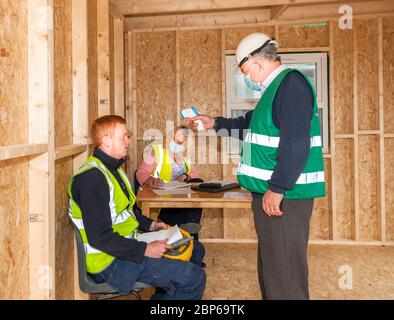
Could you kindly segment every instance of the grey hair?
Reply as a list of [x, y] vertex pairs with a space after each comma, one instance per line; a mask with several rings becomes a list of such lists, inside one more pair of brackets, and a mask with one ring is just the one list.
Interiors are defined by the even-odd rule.
[[271, 61], [281, 61], [281, 59], [277, 52], [277, 47], [275, 43], [274, 43], [267, 45], [260, 50], [260, 51], [253, 55], [253, 57], [260, 57], [266, 60]]

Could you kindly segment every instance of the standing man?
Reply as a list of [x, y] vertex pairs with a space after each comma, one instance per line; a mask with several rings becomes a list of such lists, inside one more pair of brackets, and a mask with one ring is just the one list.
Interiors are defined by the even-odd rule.
[[309, 225], [313, 207], [314, 198], [325, 196], [325, 185], [319, 115], [314, 90], [305, 76], [296, 70], [283, 66], [277, 52], [277, 43], [263, 33], [253, 33], [243, 39], [238, 46], [236, 53], [237, 63], [243, 74], [246, 85], [253, 90], [261, 91], [262, 95], [255, 109], [236, 119], [228, 119], [221, 117], [197, 116], [189, 120], [202, 120], [206, 130], [213, 128], [220, 134], [219, 130], [228, 135], [230, 130], [239, 129], [239, 139], [244, 140], [237, 176], [241, 186], [251, 191], [253, 196], [252, 208], [258, 240], [258, 272], [262, 296], [266, 299], [309, 299], [308, 278], [307, 249], [309, 234]]

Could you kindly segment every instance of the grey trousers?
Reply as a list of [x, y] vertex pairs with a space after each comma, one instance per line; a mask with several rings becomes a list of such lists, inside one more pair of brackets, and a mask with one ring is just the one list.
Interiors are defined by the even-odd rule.
[[309, 299], [308, 276], [307, 249], [309, 234], [309, 228], [313, 205], [313, 199], [303, 200], [290, 200], [284, 199], [281, 205], [283, 216], [279, 217], [269, 216], [262, 210], [262, 196], [254, 193], [252, 207], [254, 215], [255, 226], [258, 238], [258, 273], [261, 292], [264, 299], [292, 299], [296, 300], [303, 299]]

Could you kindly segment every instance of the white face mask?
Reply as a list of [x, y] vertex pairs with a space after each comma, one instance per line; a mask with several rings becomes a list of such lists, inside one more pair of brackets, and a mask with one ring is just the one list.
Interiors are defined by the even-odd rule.
[[174, 139], [172, 139], [169, 144], [169, 150], [171, 153], [178, 154], [184, 151], [185, 149], [185, 144], [183, 144], [179, 145]]

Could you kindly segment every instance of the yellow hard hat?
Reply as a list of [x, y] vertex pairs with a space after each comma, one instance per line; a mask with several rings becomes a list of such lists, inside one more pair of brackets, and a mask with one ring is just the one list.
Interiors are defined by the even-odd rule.
[[178, 247], [176, 248], [172, 248], [166, 251], [162, 256], [170, 259], [173, 259], [185, 261], [189, 261], [192, 255], [194, 245], [193, 243], [193, 239], [188, 232], [180, 228], [179, 229], [183, 236], [183, 239], [191, 239]]

